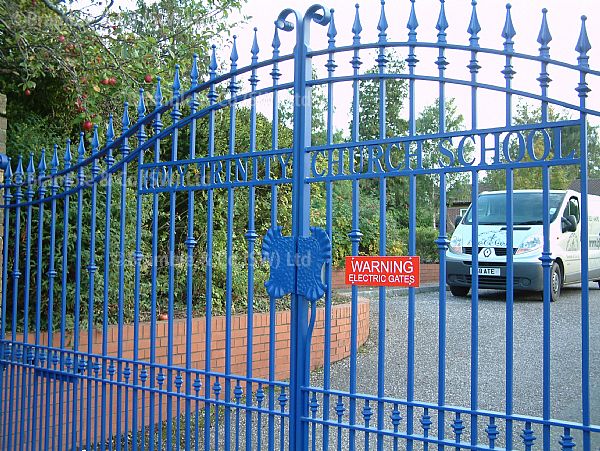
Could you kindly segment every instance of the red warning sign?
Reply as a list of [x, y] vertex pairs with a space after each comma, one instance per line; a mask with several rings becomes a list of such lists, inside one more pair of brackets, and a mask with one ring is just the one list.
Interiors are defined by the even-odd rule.
[[419, 287], [420, 281], [420, 257], [416, 256], [347, 256], [345, 270], [345, 284], [350, 285], [375, 286], [388, 286]]

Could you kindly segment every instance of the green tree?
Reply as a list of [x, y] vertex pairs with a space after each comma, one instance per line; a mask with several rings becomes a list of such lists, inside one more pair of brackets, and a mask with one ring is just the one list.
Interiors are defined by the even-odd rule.
[[[589, 166], [588, 171], [590, 177], [600, 177], [600, 142], [599, 127], [588, 124], [588, 150]], [[551, 189], [566, 189], [572, 181], [580, 178], [580, 168], [578, 164], [553, 167], [550, 171], [550, 181]], [[514, 189], [542, 189], [542, 168], [535, 168], [517, 169], [513, 170]], [[540, 107], [534, 108], [527, 104], [519, 104], [513, 121], [516, 125], [541, 123], [541, 111]], [[580, 127], [568, 127], [562, 129], [562, 149], [575, 149], [578, 155], [580, 151]], [[487, 189], [503, 190], [506, 186], [506, 171], [487, 171], [484, 181]], [[568, 115], [549, 106], [548, 120], [552, 122], [570, 119]], [[534, 148], [539, 149], [541, 155], [544, 144], [540, 136], [534, 142]], [[522, 161], [531, 161], [530, 155], [526, 154]], [[515, 143], [511, 149], [516, 150]]]

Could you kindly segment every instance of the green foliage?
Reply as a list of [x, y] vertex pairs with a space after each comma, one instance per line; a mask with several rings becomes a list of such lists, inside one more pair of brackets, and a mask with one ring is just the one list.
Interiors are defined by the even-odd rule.
[[[550, 189], [566, 190], [572, 181], [580, 178], [580, 168], [578, 164], [553, 167], [550, 172]], [[542, 169], [538, 167], [523, 169], [517, 169], [513, 171], [514, 189], [542, 189]], [[588, 125], [588, 145], [589, 173], [590, 177], [600, 177], [600, 139], [598, 126]], [[539, 124], [541, 120], [541, 111], [540, 107], [534, 108], [526, 104], [519, 104], [514, 120], [515, 125], [528, 124]], [[578, 156], [580, 152], [580, 127], [570, 127], [562, 129], [562, 147], [563, 151], [574, 150]], [[506, 185], [506, 176], [505, 171], [488, 171], [484, 180], [487, 190], [504, 190]], [[549, 107], [548, 116], [549, 121], [569, 120], [567, 115]], [[541, 135], [537, 135], [533, 142], [535, 150], [542, 154], [544, 143]], [[516, 142], [511, 145], [511, 152], [517, 153]], [[530, 155], [526, 153], [522, 161], [531, 161]]]
[[[435, 263], [439, 262], [439, 250], [435, 241], [439, 235], [439, 231], [431, 227], [416, 227], [416, 255], [420, 257], [422, 263]], [[403, 242], [408, 243], [409, 239], [409, 229], [403, 229], [400, 234]]]

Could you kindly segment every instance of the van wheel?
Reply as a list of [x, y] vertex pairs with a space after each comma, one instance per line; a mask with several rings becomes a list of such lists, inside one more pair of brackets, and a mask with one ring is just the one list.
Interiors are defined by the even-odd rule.
[[450, 290], [453, 296], [460, 297], [466, 297], [470, 291], [470, 287], [459, 286], [455, 285], [450, 285]]
[[561, 292], [563, 284], [562, 272], [560, 267], [555, 261], [552, 266], [551, 277], [551, 302], [557, 301], [560, 297]]

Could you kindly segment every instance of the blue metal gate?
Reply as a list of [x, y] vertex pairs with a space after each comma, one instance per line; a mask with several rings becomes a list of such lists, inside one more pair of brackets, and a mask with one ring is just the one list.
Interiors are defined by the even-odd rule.
[[[216, 49], [207, 57], [209, 80], [199, 81], [199, 57], [192, 61], [189, 90], [182, 92], [178, 67], [168, 103], [158, 82], [153, 98], [140, 89], [136, 123], [131, 122], [126, 102], [118, 138], [111, 118], [103, 142], [97, 127], [89, 142], [82, 132], [76, 152], [69, 141], [34, 159], [5, 162], [0, 353], [0, 441], [2, 449], [248, 449], [448, 449], [591, 450], [600, 447], [600, 426], [594, 425], [594, 383], [591, 370], [590, 287], [582, 283], [579, 316], [572, 331], [580, 337], [580, 349], [572, 349], [581, 380], [564, 390], [580, 390], [579, 407], [573, 418], [554, 418], [550, 402], [564, 394], [551, 391], [552, 362], [551, 321], [552, 266], [558, 260], [550, 251], [550, 186], [552, 172], [571, 165], [581, 180], [581, 279], [593, 279], [588, 263], [593, 247], [588, 228], [588, 117], [600, 114], [587, 106], [588, 78], [600, 76], [587, 65], [590, 46], [583, 16], [575, 63], [550, 59], [551, 36], [544, 9], [537, 56], [516, 51], [510, 5], [506, 6], [502, 50], [479, 47], [477, 4], [473, 1], [466, 45], [448, 43], [444, 0], [440, 4], [436, 42], [419, 42], [415, 1], [406, 2], [408, 40], [389, 41], [385, 2], [381, 1], [377, 41], [365, 44], [357, 5], [352, 44], [338, 45], [332, 11], [315, 4], [303, 14], [286, 8], [276, 21], [271, 58], [261, 62], [255, 33], [250, 65], [239, 69], [235, 39], [228, 73], [218, 74]], [[505, 249], [514, 249], [514, 172], [521, 169], [540, 170], [543, 226], [542, 380], [539, 416], [515, 406], [516, 339], [516, 309], [514, 252], [505, 252], [504, 361], [499, 367], [503, 395], [491, 405], [479, 403], [489, 386], [480, 385], [479, 285], [485, 286], [485, 277], [470, 277], [468, 349], [461, 355], [447, 353], [450, 302], [445, 289], [447, 253], [450, 243], [446, 222], [448, 181], [457, 174], [468, 175], [473, 206], [471, 244], [471, 274], [479, 274], [478, 195], [478, 175], [498, 170], [505, 176]], [[419, 361], [416, 324], [419, 296], [415, 288], [408, 289], [403, 320], [385, 314], [394, 294], [380, 287], [374, 303], [378, 333], [367, 352], [376, 353], [377, 367], [368, 369], [368, 383], [357, 381], [359, 289], [352, 286], [347, 383], [332, 384], [331, 338], [337, 328], [332, 310], [332, 263], [336, 250], [348, 239], [350, 255], [395, 253], [386, 240], [391, 231], [388, 186], [402, 180], [396, 190], [407, 190], [408, 254], [417, 255], [418, 178], [428, 177], [437, 210], [440, 289], [436, 299], [437, 314], [427, 320], [435, 361], [426, 370], [435, 394], [422, 392], [415, 374]], [[447, 85], [463, 86], [471, 101], [470, 123], [461, 130], [447, 129]], [[419, 83], [438, 91], [437, 131], [420, 132], [416, 121]], [[334, 137], [335, 90], [346, 83], [351, 87], [351, 131], [348, 139]], [[406, 115], [406, 133], [390, 132], [386, 87], [398, 81], [406, 84], [406, 107], [393, 113]], [[466, 405], [452, 405], [446, 369], [454, 360], [469, 369]], [[378, 115], [375, 136], [362, 135], [361, 85], [373, 82]], [[323, 302], [322, 374], [310, 375], [317, 302]], [[498, 128], [478, 129], [477, 116], [483, 106], [478, 99], [487, 91], [497, 96]], [[576, 102], [552, 96], [550, 73], [576, 74]], [[514, 88], [517, 60], [539, 66], [537, 93]], [[513, 100], [517, 96], [540, 104], [540, 120], [535, 123], [513, 124]], [[393, 383], [387, 338], [394, 330], [405, 338], [396, 356], [404, 373], [402, 389]], [[320, 89], [326, 99], [324, 138], [314, 142], [312, 96]], [[497, 83], [480, 80], [480, 56], [500, 63]], [[469, 63], [458, 78], [447, 74], [448, 56], [466, 54]], [[292, 131], [282, 126], [280, 101], [292, 92]], [[327, 48], [309, 49], [311, 25], [328, 36]], [[281, 55], [283, 32], [296, 33], [294, 52]], [[276, 310], [287, 302], [291, 310], [289, 330], [282, 326]], [[361, 241], [366, 229], [376, 227], [377, 244], [368, 249]], [[403, 70], [388, 70], [392, 51], [403, 53]], [[365, 189], [379, 194], [379, 203], [360, 206]], [[434, 74], [420, 71], [420, 60], [430, 57], [437, 67]], [[336, 216], [351, 217], [349, 230], [336, 230]], [[368, 54], [373, 54], [376, 71], [360, 71]], [[268, 312], [266, 322], [255, 323], [257, 306]], [[366, 209], [374, 210], [375, 224], [360, 220]], [[573, 115], [556, 121], [552, 106]], [[289, 342], [289, 352], [278, 353], [280, 338]], [[257, 336], [258, 327], [266, 326], [266, 339]], [[259, 365], [258, 353], [267, 354], [266, 365]], [[205, 319], [193, 319], [199, 309]], [[145, 104], [154, 99], [151, 113]], [[328, 75], [316, 75], [323, 66]]]

